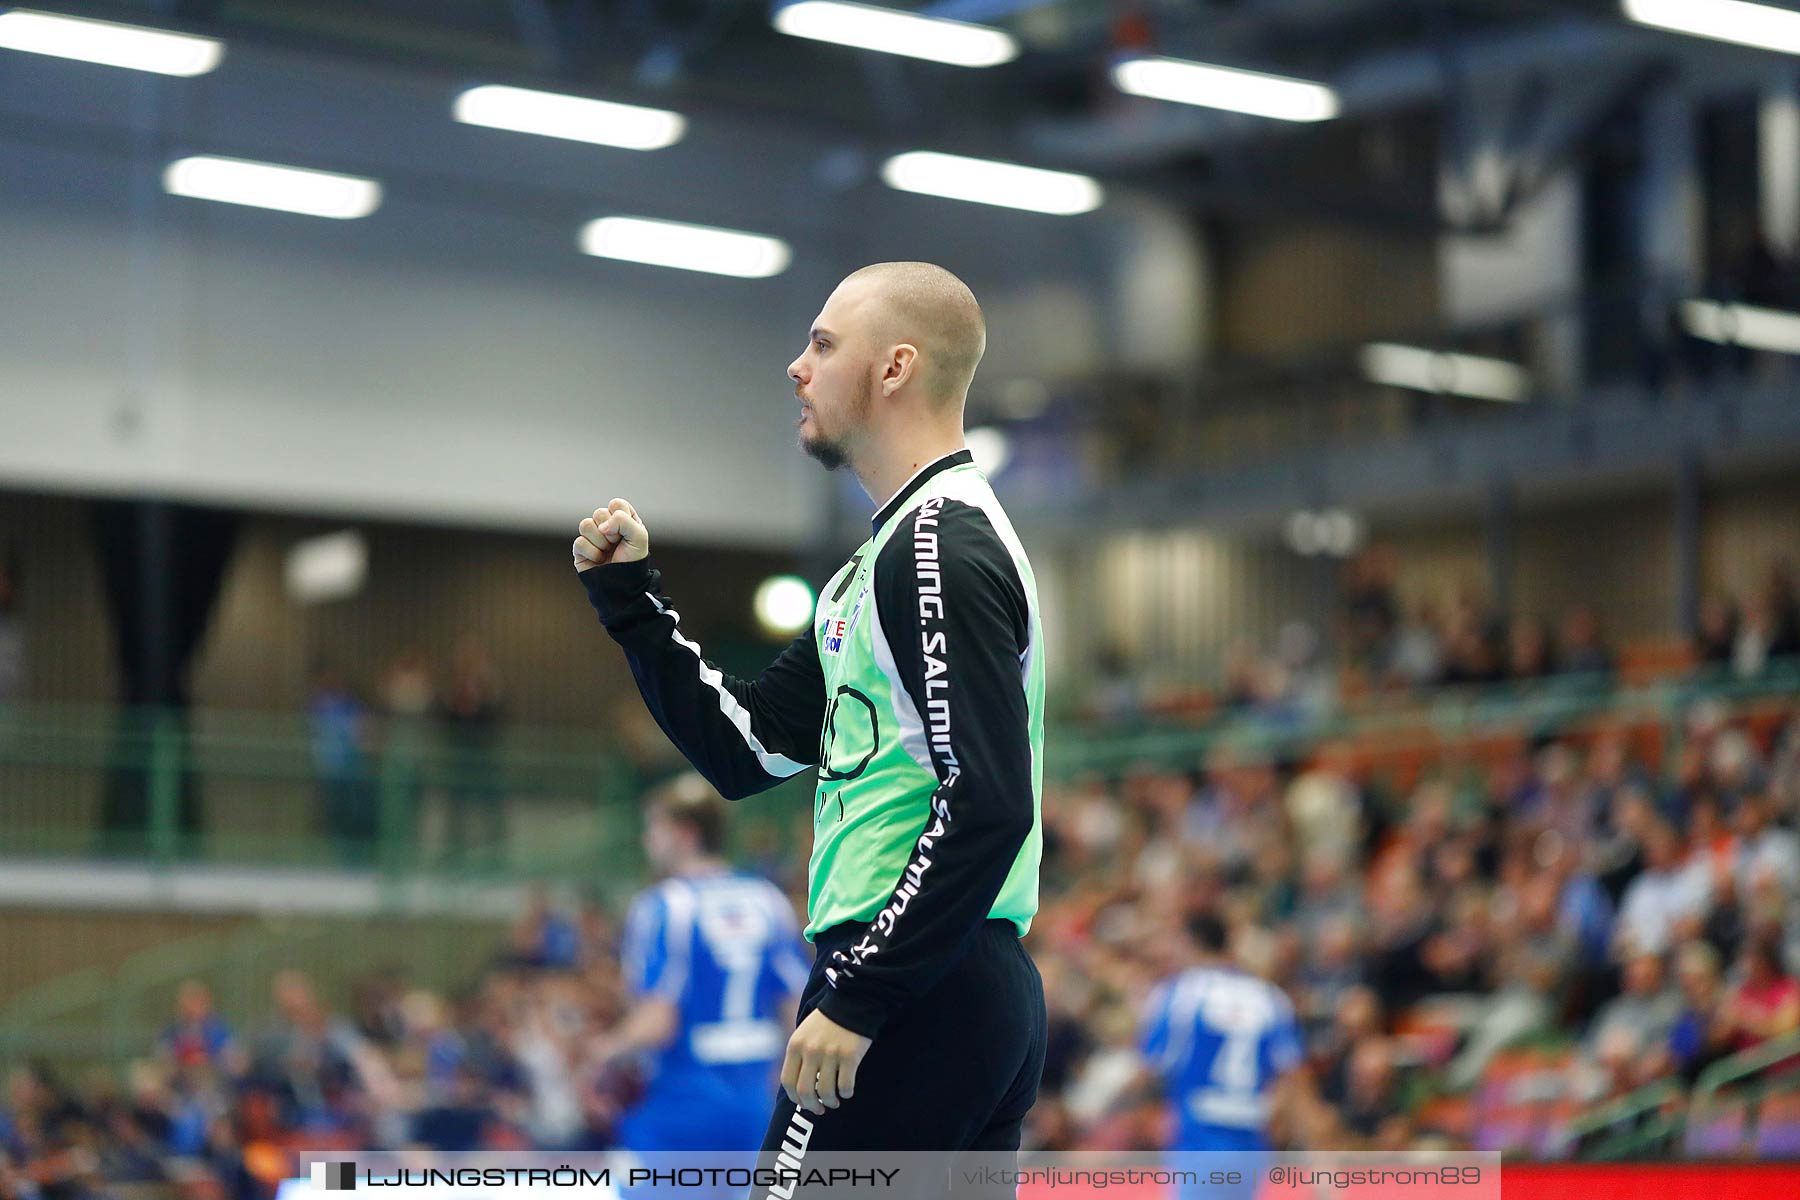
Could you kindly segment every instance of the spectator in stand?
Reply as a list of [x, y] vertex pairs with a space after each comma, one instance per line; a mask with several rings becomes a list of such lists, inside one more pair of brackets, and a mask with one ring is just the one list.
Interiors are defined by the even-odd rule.
[[468, 1068], [458, 1067], [453, 1072], [451, 1089], [444, 1098], [419, 1112], [412, 1128], [412, 1141], [445, 1153], [464, 1153], [483, 1148], [487, 1142], [492, 1119], [492, 1105], [487, 1102], [479, 1079]]
[[394, 1048], [395, 1057], [405, 1064], [404, 1072], [416, 1089], [415, 1098], [428, 1105], [447, 1102], [455, 1087], [457, 1074], [470, 1061], [465, 1039], [451, 1026], [448, 1008], [440, 997], [426, 989], [414, 989], [403, 997], [399, 1004], [401, 1023], [400, 1037]]
[[1339, 915], [1328, 919], [1321, 925], [1315, 944], [1305, 956], [1296, 981], [1297, 1012], [1310, 1044], [1323, 1038], [1353, 994], [1368, 992], [1358, 925], [1347, 916]]
[[1776, 740], [1768, 766], [1768, 793], [1773, 814], [1790, 828], [1800, 827], [1800, 714], [1790, 718]]
[[1766, 880], [1776, 882], [1790, 901], [1800, 900], [1800, 838], [1794, 831], [1772, 824], [1772, 804], [1766, 794], [1754, 793], [1743, 796], [1738, 805], [1734, 823], [1737, 835], [1737, 852], [1734, 872], [1741, 902], [1747, 902], [1754, 888]]
[[465, 638], [456, 648], [440, 713], [450, 748], [451, 779], [447, 788], [447, 853], [451, 862], [466, 865], [495, 865], [505, 852], [506, 820], [498, 751], [503, 711], [499, 678], [485, 646], [472, 638]]
[[1341, 1110], [1344, 1129], [1355, 1144], [1367, 1149], [1394, 1150], [1404, 1148], [1410, 1136], [1410, 1123], [1400, 1099], [1395, 1043], [1387, 1037], [1370, 1037], [1359, 1042], [1351, 1052], [1347, 1076], [1346, 1098]]
[[1469, 591], [1465, 591], [1458, 599], [1447, 624], [1445, 639], [1445, 665], [1440, 682], [1452, 685], [1485, 685], [1503, 680], [1504, 672], [1491, 621]]
[[1638, 1082], [1646, 1081], [1643, 1065], [1653, 1065], [1650, 1057], [1666, 1046], [1682, 1012], [1682, 997], [1665, 985], [1662, 956], [1656, 953], [1635, 953], [1625, 962], [1622, 974], [1623, 992], [1603, 1006], [1594, 1019], [1587, 1038], [1587, 1053], [1597, 1059], [1616, 1049], [1629, 1059], [1640, 1064]]
[[1716, 670], [1730, 666], [1733, 662], [1739, 627], [1739, 616], [1736, 604], [1728, 597], [1715, 594], [1706, 597], [1701, 603], [1694, 638], [1694, 654], [1701, 668]]
[[1677, 834], [1667, 823], [1657, 819], [1648, 826], [1644, 839], [1645, 866], [1624, 892], [1617, 921], [1615, 946], [1622, 957], [1663, 953], [1677, 938], [1696, 932], [1711, 899], [1712, 881], [1705, 865], [1684, 861], [1683, 847]]
[[1730, 988], [1720, 1012], [1721, 1034], [1733, 1051], [1742, 1051], [1800, 1030], [1800, 984], [1783, 968], [1779, 943], [1771, 935], [1747, 939], [1739, 959], [1736, 983]]
[[416, 834], [402, 838], [400, 831], [414, 832], [424, 797], [426, 764], [431, 750], [431, 715], [435, 702], [435, 686], [429, 669], [419, 655], [409, 653], [395, 659], [389, 666], [382, 684], [382, 707], [385, 720], [382, 747], [382, 803], [388, 802], [390, 792], [399, 805], [395, 813], [397, 845], [416, 841]]
[[366, 865], [372, 853], [377, 811], [366, 760], [367, 726], [364, 706], [348, 688], [341, 673], [331, 664], [323, 661], [315, 668], [310, 707], [313, 765], [319, 791], [320, 822], [344, 865]]
[[581, 957], [581, 930], [575, 919], [563, 906], [551, 904], [548, 890], [541, 882], [530, 888], [526, 911], [515, 925], [510, 936], [509, 963], [519, 967], [552, 970], [572, 970], [578, 965]]
[[1553, 652], [1548, 627], [1541, 618], [1521, 616], [1513, 620], [1510, 630], [1508, 644], [1507, 678], [1514, 682], [1528, 682], [1541, 679], [1553, 672]]
[[1304, 729], [1317, 726], [1335, 710], [1337, 702], [1337, 679], [1323, 655], [1319, 635], [1312, 626], [1301, 620], [1285, 623], [1278, 632], [1276, 659], [1270, 670], [1269, 685], [1264, 699], [1262, 716], [1267, 720]]
[[181, 1068], [204, 1066], [228, 1075], [240, 1075], [246, 1063], [232, 1031], [215, 1009], [211, 990], [198, 980], [186, 980], [178, 988], [173, 1022], [164, 1029], [158, 1042], [162, 1055], [172, 1064]]
[[1344, 573], [1344, 616], [1345, 648], [1349, 662], [1367, 677], [1377, 677], [1385, 670], [1393, 655], [1393, 641], [1399, 622], [1400, 609], [1395, 596], [1396, 554], [1392, 545], [1377, 544], [1369, 547], [1347, 561]]
[[317, 998], [309, 981], [299, 971], [286, 970], [276, 976], [271, 989], [279, 1017], [276, 1025], [262, 1041], [251, 1067], [252, 1078], [281, 1102], [283, 1122], [294, 1127], [318, 1129], [344, 1129], [355, 1117], [349, 1102], [356, 1091], [374, 1092], [390, 1099], [385, 1072], [353, 1026], [344, 1018], [332, 1016]]
[[1380, 1037], [1386, 1026], [1386, 1014], [1373, 987], [1359, 986], [1346, 992], [1331, 1024], [1316, 1034], [1309, 1047], [1318, 1079], [1317, 1089], [1321, 1099], [1333, 1106], [1341, 1106], [1347, 1102], [1350, 1088], [1350, 1063], [1355, 1049], [1364, 1042]]
[[1724, 998], [1718, 952], [1705, 941], [1689, 941], [1676, 954], [1676, 977], [1682, 1000], [1681, 1009], [1669, 1037], [1666, 1063], [1658, 1065], [1677, 1073], [1690, 1082], [1706, 1067], [1728, 1052], [1719, 1018]]
[[1597, 680], [1610, 680], [1614, 665], [1613, 655], [1605, 644], [1598, 615], [1591, 604], [1582, 603], [1571, 606], [1564, 618], [1556, 661], [1558, 674], [1582, 676]]
[[1110, 642], [1099, 649], [1095, 661], [1095, 678], [1088, 690], [1086, 703], [1087, 715], [1100, 723], [1122, 723], [1137, 719], [1144, 710], [1145, 690], [1142, 671], [1122, 645], [1116, 642]]
[[1764, 585], [1765, 602], [1774, 616], [1773, 627], [1775, 632], [1773, 656], [1782, 657], [1800, 654], [1800, 596], [1797, 592], [1790, 566], [1786, 561], [1770, 565]]
[[1429, 603], [1421, 603], [1398, 627], [1392, 640], [1392, 652], [1386, 670], [1386, 686], [1391, 690], [1416, 690], [1434, 686], [1442, 681], [1445, 669], [1445, 649], [1435, 609]]
[[1352, 776], [1350, 761], [1353, 750], [1347, 743], [1331, 743], [1320, 747], [1311, 764], [1295, 776], [1286, 789], [1283, 805], [1303, 860], [1324, 855], [1341, 862], [1352, 856], [1362, 843], [1366, 798]]
[[1622, 788], [1630, 787], [1644, 792], [1651, 786], [1648, 776], [1632, 756], [1626, 733], [1617, 725], [1607, 725], [1596, 733], [1583, 764], [1584, 787], [1596, 821], [1604, 823], [1616, 796]]
[[1758, 677], [1779, 664], [1800, 655], [1800, 627], [1795, 614], [1792, 588], [1785, 571], [1776, 570], [1745, 606], [1732, 651], [1732, 668], [1740, 678], [1750, 679]]
[[1252, 644], [1244, 640], [1236, 640], [1226, 654], [1219, 704], [1227, 713], [1248, 711], [1256, 707], [1263, 699], [1265, 668]]

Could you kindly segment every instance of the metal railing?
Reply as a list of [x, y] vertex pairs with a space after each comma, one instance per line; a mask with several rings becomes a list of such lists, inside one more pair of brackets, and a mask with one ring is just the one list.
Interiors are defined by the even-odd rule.
[[1101, 733], [1062, 731], [1046, 740], [1050, 768], [1053, 774], [1114, 773], [1145, 765], [1193, 766], [1216, 747], [1266, 755], [1290, 755], [1327, 742], [1352, 744], [1365, 749], [1419, 744], [1447, 746], [1492, 732], [1551, 734], [1601, 720], [1617, 724], [1653, 723], [1678, 734], [1681, 717], [1700, 700], [1717, 700], [1743, 715], [1759, 712], [1800, 712], [1800, 659], [1777, 663], [1756, 678], [1740, 679], [1723, 670], [1705, 670], [1636, 686], [1616, 687], [1596, 677], [1562, 676], [1529, 683], [1436, 689], [1393, 699], [1379, 698], [1304, 724], [1229, 713], [1216, 716], [1198, 728], [1175, 721], [1148, 719]]
[[188, 979], [205, 983], [215, 997], [218, 1012], [236, 1029], [254, 1032], [269, 1008], [271, 982], [280, 971], [297, 970], [328, 995], [345, 993], [359, 974], [373, 970], [401, 973], [409, 985], [445, 990], [461, 985], [492, 958], [503, 937], [500, 925], [434, 919], [293, 922], [271, 926], [259, 923], [235, 930], [209, 932], [148, 948], [107, 967], [89, 967], [47, 981], [18, 995], [0, 1013], [0, 1059], [27, 1056], [69, 1066], [104, 1066], [118, 1073], [132, 1060], [150, 1056], [169, 1021], [178, 987]]
[[[649, 780], [618, 754], [567, 749], [590, 742], [588, 731], [517, 727], [489, 746], [458, 746], [432, 736], [397, 739], [391, 726], [348, 766], [321, 765], [301, 717], [207, 711], [187, 715], [39, 704], [0, 709], [0, 859], [125, 860], [163, 870], [184, 863], [364, 868], [397, 882], [423, 875], [463, 879], [561, 878], [591, 870], [599, 849], [615, 851], [610, 873], [635, 869], [636, 797]], [[1328, 741], [1366, 751], [1443, 748], [1494, 733], [1549, 734], [1597, 722], [1660, 726], [1668, 754], [1678, 747], [1682, 714], [1700, 700], [1718, 700], [1743, 713], [1789, 711], [1800, 696], [1800, 663], [1786, 662], [1751, 680], [1708, 671], [1628, 688], [1573, 676], [1520, 686], [1448, 689], [1368, 702], [1304, 725], [1251, 714], [1218, 714], [1199, 725], [1148, 717], [1126, 726], [1060, 725], [1046, 740], [1049, 778], [1118, 773], [1146, 766], [1195, 767], [1221, 746], [1242, 753], [1295, 756]], [[752, 803], [741, 811], [745, 827], [780, 821], [779, 805]]]
[[1616, 1161], [1640, 1158], [1658, 1148], [1667, 1150], [1681, 1126], [1682, 1108], [1686, 1093], [1675, 1079], [1663, 1079], [1645, 1085], [1577, 1118], [1570, 1123], [1567, 1139], [1577, 1158], [1595, 1161]]
[[1568, 1141], [1578, 1159], [1593, 1161], [1622, 1161], [1677, 1156], [1707, 1156], [1706, 1121], [1726, 1111], [1736, 1111], [1747, 1120], [1738, 1140], [1748, 1146], [1758, 1105], [1771, 1095], [1800, 1093], [1800, 1035], [1799, 1031], [1716, 1061], [1701, 1072], [1690, 1091], [1673, 1077], [1650, 1082], [1581, 1116], [1569, 1124]]
[[[1727, 1100], [1722, 1096], [1729, 1088], [1728, 1101], [1744, 1106], [1746, 1118], [1754, 1122], [1763, 1101], [1775, 1094], [1800, 1094], [1800, 1031], [1794, 1031], [1716, 1062], [1704, 1070], [1696, 1081], [1684, 1122], [1683, 1148], [1691, 1155], [1699, 1148], [1705, 1121], [1719, 1110]], [[1749, 1132], [1747, 1128], [1744, 1141], [1748, 1144]]]
[[271, 714], [114, 709], [66, 704], [0, 708], [0, 858], [125, 859], [163, 869], [185, 863], [358, 867], [401, 878], [423, 872], [469, 876], [549, 875], [568, 871], [595, 847], [614, 840], [642, 780], [621, 755], [566, 749], [592, 742], [588, 732], [516, 728], [489, 743], [459, 745], [431, 732], [390, 723], [342, 761], [329, 761], [302, 718]]

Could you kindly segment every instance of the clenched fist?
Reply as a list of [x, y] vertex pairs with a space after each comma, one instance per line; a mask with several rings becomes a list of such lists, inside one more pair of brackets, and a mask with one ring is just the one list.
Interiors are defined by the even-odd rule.
[[579, 523], [578, 535], [573, 544], [573, 563], [579, 573], [601, 565], [638, 561], [647, 557], [649, 550], [647, 531], [634, 507], [624, 499], [614, 498], [606, 508], [599, 509]]

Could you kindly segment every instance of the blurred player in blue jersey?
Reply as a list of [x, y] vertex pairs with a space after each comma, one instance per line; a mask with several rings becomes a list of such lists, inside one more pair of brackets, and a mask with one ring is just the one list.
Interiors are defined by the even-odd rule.
[[1267, 1131], [1272, 1108], [1289, 1102], [1297, 1087], [1302, 1053], [1300, 1033], [1290, 1000], [1279, 988], [1230, 964], [1227, 954], [1228, 933], [1218, 917], [1203, 913], [1188, 922], [1199, 956], [1197, 963], [1155, 986], [1146, 1005], [1139, 1050], [1178, 1115], [1177, 1130], [1168, 1150], [1178, 1155], [1211, 1152], [1183, 1163], [1197, 1170], [1237, 1169], [1246, 1176], [1243, 1189], [1198, 1188], [1194, 1195], [1250, 1195], [1269, 1148]]
[[620, 1116], [619, 1145], [639, 1153], [678, 1151], [755, 1151], [760, 1145], [771, 1114], [781, 1063], [809, 966], [791, 904], [779, 889], [765, 879], [733, 871], [721, 857], [725, 803], [697, 776], [686, 776], [664, 789], [648, 808], [644, 844], [648, 858], [665, 877], [635, 898], [627, 915], [622, 950], [624, 976], [634, 1004], [600, 1053], [605, 1060], [641, 1055], [648, 1075], [642, 1100]]

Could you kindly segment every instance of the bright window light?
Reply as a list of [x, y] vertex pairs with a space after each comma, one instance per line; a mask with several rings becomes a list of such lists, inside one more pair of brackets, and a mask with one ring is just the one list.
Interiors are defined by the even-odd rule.
[[196, 156], [173, 161], [164, 172], [164, 190], [175, 195], [336, 219], [353, 219], [367, 216], [381, 205], [382, 185], [370, 179], [231, 158]]
[[1800, 54], [1800, 11], [1737, 0], [1623, 0], [1623, 10], [1630, 19], [1642, 24], [1676, 32], [1777, 51]]
[[882, 177], [893, 188], [916, 193], [1059, 215], [1072, 215], [1092, 211], [1104, 201], [1101, 186], [1088, 176], [928, 151], [913, 151], [893, 156], [883, 166]]
[[636, 150], [655, 150], [671, 145], [682, 138], [687, 123], [682, 115], [664, 110], [500, 85], [483, 85], [460, 93], [453, 105], [453, 117], [463, 123]]
[[1121, 62], [1113, 68], [1114, 84], [1127, 93], [1163, 100], [1290, 121], [1309, 122], [1328, 120], [1339, 114], [1339, 103], [1333, 90], [1322, 84], [1268, 74], [1161, 57], [1144, 57]]
[[793, 575], [782, 575], [767, 578], [758, 586], [754, 598], [754, 610], [758, 621], [769, 633], [781, 635], [796, 634], [810, 624], [814, 610], [814, 594], [805, 580]]
[[1689, 333], [1704, 340], [1726, 345], [1736, 345], [1751, 349], [1800, 355], [1800, 314], [1740, 304], [1726, 304], [1705, 300], [1689, 300], [1681, 305], [1682, 323]]
[[222, 59], [224, 44], [218, 40], [110, 22], [26, 10], [12, 10], [0, 14], [0, 47], [173, 76], [192, 77], [212, 71]]
[[1017, 57], [1018, 45], [1007, 32], [982, 26], [835, 0], [801, 0], [778, 9], [773, 18], [774, 27], [783, 34], [968, 67], [992, 67]]
[[582, 230], [580, 242], [583, 251], [594, 256], [744, 278], [762, 278], [780, 274], [791, 262], [791, 250], [782, 239], [726, 229], [654, 219], [614, 216], [591, 221]]
[[1521, 366], [1502, 360], [1387, 343], [1365, 345], [1360, 359], [1366, 377], [1377, 383], [1436, 393], [1507, 402], [1522, 402], [1530, 396], [1532, 385], [1530, 373]]

